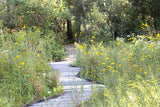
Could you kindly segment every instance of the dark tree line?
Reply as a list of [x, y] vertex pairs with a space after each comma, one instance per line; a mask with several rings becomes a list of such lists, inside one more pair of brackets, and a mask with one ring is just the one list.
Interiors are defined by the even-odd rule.
[[57, 0], [51, 2], [47, 0], [36, 1], [32, 0], [27, 1], [25, 0], [5, 0], [7, 1], [2, 3], [5, 5], [3, 10], [1, 5], [1, 9], [0, 20], [3, 20], [4, 26], [12, 29], [18, 27], [23, 27], [24, 25], [28, 27], [37, 26], [43, 29], [50, 29], [54, 31], [58, 35], [59, 32], [62, 32], [64, 36], [66, 33], [66, 38], [71, 42], [75, 41], [76, 39], [73, 34], [81, 35], [81, 38], [85, 38], [92, 35], [96, 35], [99, 40], [104, 39], [102, 40], [107, 40], [110, 38], [115, 39], [118, 37], [123, 37], [126, 35], [133, 33], [141, 33], [142, 31], [140, 28], [142, 23], [146, 23], [158, 32], [160, 27], [160, 0], [65, 0], [61, 1]]

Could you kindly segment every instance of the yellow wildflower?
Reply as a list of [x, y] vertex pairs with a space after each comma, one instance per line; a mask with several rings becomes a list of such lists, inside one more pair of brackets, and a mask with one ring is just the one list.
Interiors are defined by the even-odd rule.
[[100, 54], [103, 55], [103, 53]]
[[151, 55], [150, 55], [145, 56], [151, 58]]
[[21, 61], [21, 65], [24, 65], [26, 63], [22, 62]]
[[14, 43], [18, 46], [19, 46], [18, 42]]
[[93, 42], [93, 39], [89, 40], [92, 42]]
[[112, 65], [116, 64], [114, 63], [114, 62], [110, 64]]
[[118, 47], [120, 45], [120, 41], [118, 41], [117, 44]]
[[148, 37], [148, 39], [152, 39], [152, 37]]
[[102, 65], [106, 65], [106, 63], [102, 63]]
[[108, 60], [111, 58], [106, 58]]
[[142, 35], [142, 37], [145, 37], [145, 35]]
[[77, 33], [76, 32], [74, 36], [77, 37]]
[[119, 64], [119, 67], [121, 67], [121, 64]]
[[82, 49], [84, 47], [81, 45], [80, 44], [79, 49]]
[[133, 56], [133, 53], [130, 53], [130, 56]]
[[23, 27], [24, 28], [26, 28], [25, 24]]
[[134, 64], [133, 64], [134, 67], [138, 66]]
[[108, 68], [112, 69], [113, 67], [112, 66], [108, 66]]
[[84, 101], [82, 99], [81, 103], [82, 101], [82, 105]]
[[110, 94], [106, 93], [105, 96], [108, 96]]
[[142, 70], [141, 66], [139, 69], [140, 73]]
[[95, 39], [95, 36], [93, 34], [92, 39]]
[[96, 52], [96, 55], [100, 54], [98, 53], [100, 52]]
[[148, 25], [146, 22], [144, 26], [147, 27]]
[[144, 27], [141, 27], [141, 29], [144, 29]]

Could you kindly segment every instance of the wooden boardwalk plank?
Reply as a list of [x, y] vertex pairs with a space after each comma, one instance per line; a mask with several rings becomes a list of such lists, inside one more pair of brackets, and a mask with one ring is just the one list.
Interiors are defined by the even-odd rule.
[[54, 62], [50, 63], [54, 70], [58, 70], [61, 75], [60, 75], [59, 79], [59, 83], [63, 85], [63, 89], [65, 93], [61, 96], [57, 98], [50, 99], [46, 101], [39, 103], [35, 104], [29, 107], [75, 107], [80, 104], [81, 104], [82, 99], [84, 102], [87, 101], [91, 96], [93, 87], [94, 88], [100, 87], [104, 87], [104, 86], [99, 84], [95, 84], [91, 82], [87, 81], [76, 76], [77, 74], [80, 70], [80, 68], [76, 67], [71, 67], [70, 64], [73, 60], [75, 56], [72, 54], [64, 61], [58, 62]]

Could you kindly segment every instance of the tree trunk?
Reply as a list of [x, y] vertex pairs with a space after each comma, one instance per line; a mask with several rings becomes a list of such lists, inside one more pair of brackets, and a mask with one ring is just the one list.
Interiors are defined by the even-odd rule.
[[73, 42], [74, 38], [73, 40], [72, 28], [72, 25], [71, 20], [67, 19], [67, 30], [68, 40], [71, 42]]
[[[104, 12], [105, 22], [106, 24], [106, 21], [107, 15], [105, 10]], [[104, 9], [106, 10], [106, 0], [104, 0]]]
[[7, 0], [7, 13], [8, 15], [6, 21], [7, 21], [6, 24], [7, 27], [10, 28], [10, 4], [9, 0]]
[[74, 7], [73, 11], [74, 10], [73, 14], [74, 13], [75, 18], [74, 29], [74, 33], [77, 33], [77, 35], [80, 35], [81, 30], [82, 18], [82, 10], [81, 1], [79, 0], [75, 0]]
[[63, 27], [62, 28], [64, 33], [65, 31], [65, 22], [63, 20]]
[[[74, 40], [73, 34], [72, 31], [72, 20], [71, 22], [72, 17], [71, 19], [67, 19], [67, 37], [68, 35], [67, 39], [70, 40], [68, 41], [72, 43]], [[70, 6], [72, 5], [72, 1], [70, 0], [68, 0], [68, 5], [70, 12], [71, 10]]]
[[117, 29], [118, 22], [116, 18], [116, 15], [114, 19], [115, 23], [114, 21], [115, 26], [114, 33], [114, 39], [115, 41], [118, 36], [118, 27]]
[[84, 31], [84, 36], [88, 35], [87, 34], [87, 32], [85, 20], [86, 18], [84, 10], [84, 0], [82, 0], [82, 12], [83, 22], [85, 33]]

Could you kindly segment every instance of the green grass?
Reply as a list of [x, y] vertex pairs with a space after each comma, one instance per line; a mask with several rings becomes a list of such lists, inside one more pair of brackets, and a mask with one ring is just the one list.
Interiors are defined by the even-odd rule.
[[[58, 76], [59, 74], [51, 68], [48, 64], [48, 53], [46, 53], [46, 47], [50, 47], [46, 44], [46, 42], [51, 44], [51, 42], [47, 41], [50, 39], [45, 38], [41, 38], [41, 33], [38, 28], [34, 30], [22, 30], [18, 32], [15, 32], [12, 34], [6, 32], [4, 35], [0, 35], [0, 96], [0, 106], [3, 107], [19, 107], [20, 105], [27, 104], [33, 101], [44, 98], [58, 94], [62, 92], [62, 87], [58, 85]], [[57, 52], [51, 52], [50, 55], [55, 55], [53, 54]], [[47, 51], [51, 51], [52, 47]], [[55, 43], [55, 42], [52, 38], [52, 42]], [[56, 57], [60, 58], [59, 56]]]
[[140, 107], [144, 106], [151, 107], [158, 107], [160, 104], [160, 90], [159, 86], [160, 70], [160, 44], [153, 38], [149, 37], [151, 40], [150, 42], [146, 41], [148, 37], [142, 36], [144, 37], [140, 37], [132, 38], [133, 41], [128, 43], [123, 38], [119, 38], [115, 41], [110, 41], [106, 46], [103, 42], [99, 43], [94, 42], [92, 38], [92, 44], [84, 44], [80, 45], [76, 43], [78, 51], [77, 58], [77, 65], [83, 68], [80, 72], [80, 76], [83, 78], [87, 78], [93, 81], [97, 81], [103, 83], [107, 87], [104, 89], [95, 90], [90, 100], [81, 106], [87, 107], [85, 106], [92, 107], [131, 107], [129, 106]]

